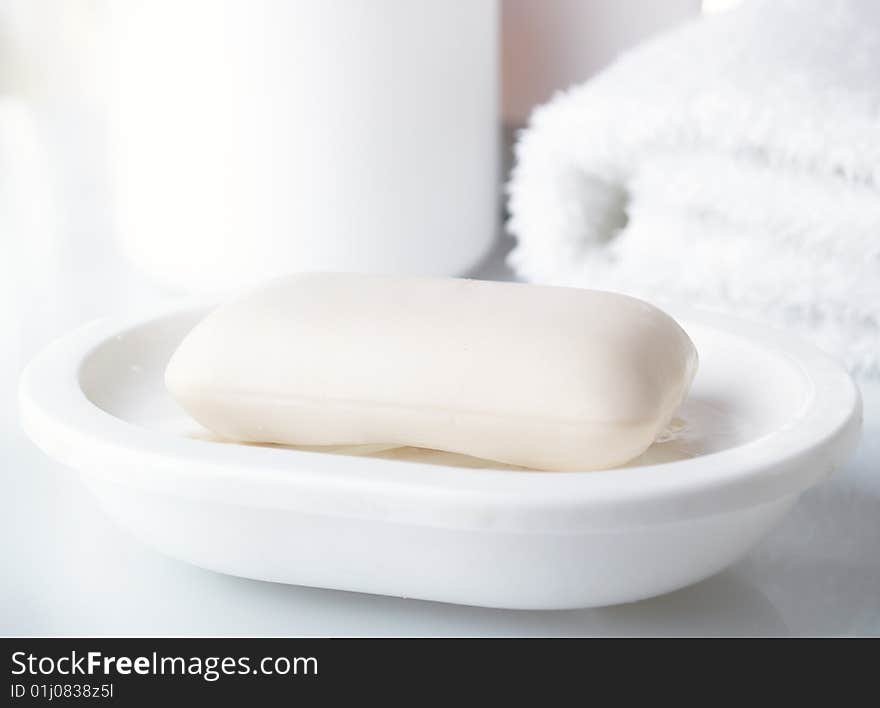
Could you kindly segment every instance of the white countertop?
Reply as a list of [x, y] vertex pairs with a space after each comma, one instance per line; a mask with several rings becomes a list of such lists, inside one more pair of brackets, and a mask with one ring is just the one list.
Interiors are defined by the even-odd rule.
[[[25, 438], [18, 425], [15, 390], [18, 373], [26, 360], [46, 342], [83, 321], [158, 299], [158, 295], [122, 267], [106, 234], [100, 191], [87, 181], [68, 180], [64, 205], [55, 213], [64, 219], [63, 239], [52, 241], [52, 223], [17, 224], [21, 238], [2, 247], [0, 278], [4, 288], [0, 316], [7, 333], [0, 356], [0, 524], [0, 560], [4, 569], [0, 592], [0, 634], [175, 635], [490, 635], [494, 636], [671, 635], [880, 635], [880, 381], [861, 382], [865, 406], [865, 436], [855, 458], [833, 479], [806, 493], [798, 505], [758, 548], [727, 571], [692, 587], [642, 603], [605, 609], [548, 612], [492, 610], [273, 584], [219, 575], [162, 556], [121, 531], [80, 484], [75, 474], [50, 461]], [[505, 278], [507, 273], [497, 255], [479, 272], [482, 277]]]

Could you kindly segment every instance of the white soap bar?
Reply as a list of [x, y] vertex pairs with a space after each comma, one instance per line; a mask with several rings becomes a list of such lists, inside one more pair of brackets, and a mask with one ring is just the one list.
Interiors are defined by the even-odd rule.
[[544, 470], [586, 470], [618, 466], [638, 456], [656, 439], [686, 395], [697, 366], [697, 356], [689, 337], [668, 315], [646, 303], [624, 295], [589, 290], [467, 280], [310, 273], [286, 277], [211, 313], [185, 338], [168, 365], [165, 382], [172, 395], [197, 421], [221, 436], [241, 441], [310, 445], [391, 444], [437, 449]]

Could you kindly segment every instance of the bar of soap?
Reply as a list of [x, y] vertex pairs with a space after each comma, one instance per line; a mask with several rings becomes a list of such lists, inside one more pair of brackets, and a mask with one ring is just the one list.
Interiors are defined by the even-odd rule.
[[589, 470], [619, 466], [643, 453], [662, 431], [686, 395], [698, 364], [693, 342], [671, 317], [649, 304], [624, 295], [580, 289], [467, 280], [324, 273], [306, 273], [286, 277], [212, 312], [187, 335], [168, 364], [165, 381], [171, 394], [193, 418], [218, 435], [238, 441], [310, 445], [383, 444], [431, 448], [542, 470]]

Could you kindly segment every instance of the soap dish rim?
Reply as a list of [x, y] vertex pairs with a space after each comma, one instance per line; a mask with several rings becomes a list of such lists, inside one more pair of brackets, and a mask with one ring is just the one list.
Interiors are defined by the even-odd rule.
[[687, 460], [599, 471], [555, 472], [484, 470], [263, 447], [227, 445], [163, 434], [117, 418], [90, 401], [80, 382], [81, 365], [103, 342], [140, 327], [214, 306], [201, 300], [181, 303], [144, 314], [105, 318], [82, 327], [50, 344], [27, 365], [20, 380], [19, 395], [22, 425], [34, 442], [56, 460], [83, 473], [153, 492], [202, 500], [374, 519], [383, 522], [501, 531], [564, 533], [682, 521], [691, 518], [736, 511], [798, 493], [829, 476], [857, 445], [861, 424], [861, 399], [855, 382], [832, 358], [785, 332], [697, 308], [666, 308], [678, 321], [703, 324], [769, 346], [784, 354], [812, 389], [802, 414], [780, 429], [741, 446]]

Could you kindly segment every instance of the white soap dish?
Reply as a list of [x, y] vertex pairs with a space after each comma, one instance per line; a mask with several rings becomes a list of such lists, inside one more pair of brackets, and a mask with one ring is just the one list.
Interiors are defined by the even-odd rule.
[[862, 419], [859, 394], [849, 375], [822, 353], [772, 330], [697, 311], [673, 311], [698, 348], [701, 365], [690, 396], [668, 432], [640, 458], [624, 468], [595, 472], [536, 472], [433, 451], [388, 448], [313, 450], [230, 444], [212, 440], [167, 396], [162, 375], [171, 352], [208, 308], [195, 307], [145, 318], [100, 321], [49, 345], [27, 368], [21, 382], [22, 421], [29, 436], [50, 456], [77, 471], [110, 515], [143, 541], [176, 558], [220, 572], [263, 580], [492, 607], [546, 609], [598, 606], [638, 600], [688, 585], [723, 569], [751, 548], [810, 486], [829, 476], [855, 447]]

